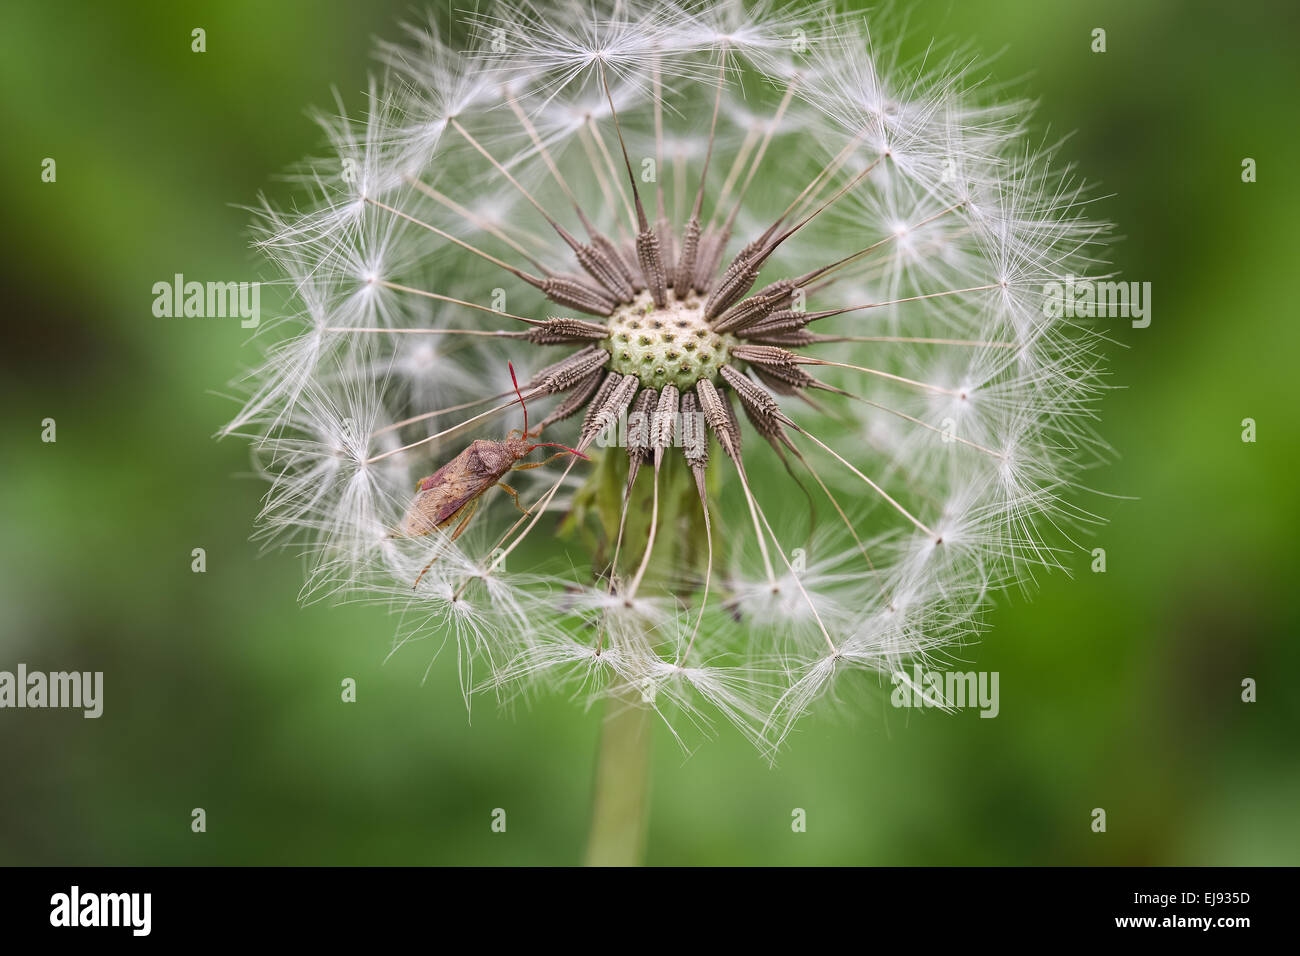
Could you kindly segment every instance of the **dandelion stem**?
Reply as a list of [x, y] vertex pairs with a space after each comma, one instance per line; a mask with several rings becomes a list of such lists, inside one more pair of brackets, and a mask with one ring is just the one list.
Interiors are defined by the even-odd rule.
[[[826, 641], [832, 655], [837, 655], [838, 651], [813, 601], [800, 580], [763, 511], [757, 504], [750, 488], [744, 469], [738, 467], [737, 471], [745, 494], [756, 523], [761, 519], [762, 528], [758, 529], [760, 546], [763, 546], [763, 529], [771, 538], [774, 546], [790, 574], [790, 578], [802, 596]], [[768, 568], [769, 577], [775, 590], [775, 580], [769, 563]], [[766, 548], [763, 547], [765, 561], [767, 561]]]
[[[547, 268], [538, 260], [520, 243], [484, 217], [476, 214], [452, 200], [436, 189], [416, 179], [407, 176], [406, 181], [416, 189], [458, 214], [467, 221], [500, 240], [520, 255], [540, 272], [547, 273]], [[539, 241], [534, 234], [528, 233], [531, 239]]]
[[[592, 140], [599, 150], [610, 178], [611, 187], [617, 192], [617, 196], [622, 202], [632, 224], [633, 232], [637, 227], [638, 219], [632, 203], [619, 184], [619, 177], [613, 157], [593, 117], [588, 116], [588, 127]], [[617, 118], [615, 113], [615, 123]]]
[[791, 360], [796, 364], [843, 368], [877, 376], [895, 381], [915, 387], [953, 396], [960, 397], [959, 391], [923, 382], [880, 370], [846, 363], [835, 362], [796, 354]]
[[776, 586], [776, 579], [774, 569], [769, 556], [754, 499], [741, 471], [742, 481], [742, 488], [744, 492], [751, 519], [753, 523], [760, 554], [762, 560], [769, 585], [775, 590]]
[[688, 660], [700, 627], [707, 605], [710, 591], [711, 579], [714, 556], [710, 512], [706, 493], [701, 482], [700, 489], [700, 496], [706, 537], [707, 555], [706, 568], [703, 591], [700, 604], [688, 643], [677, 659], [677, 664], [682, 665]]
[[[773, 137], [795, 92], [796, 77], [788, 84], [784, 95], [774, 115], [767, 125], [762, 141], [754, 156], [736, 198], [735, 203], [726, 221], [728, 230], [733, 225], [749, 187], [760, 167]], [[727, 191], [725, 187], [709, 223], [711, 229], [717, 224], [717, 216], [726, 200]]]
[[528, 274], [434, 226], [381, 201], [366, 197], [366, 201], [377, 207], [429, 231], [505, 270], [536, 287], [541, 287], [542, 280]]
[[653, 477], [652, 508], [650, 526], [646, 544], [641, 562], [631, 582], [625, 598], [630, 601], [634, 598], [649, 565], [653, 551], [659, 516], [659, 481], [660, 469], [656, 466]]
[[[614, 183], [617, 183], [617, 174], [612, 169], [612, 161], [604, 147], [603, 140], [599, 144], [607, 162], [603, 165], [597, 153], [597, 135], [592, 132], [595, 128], [594, 121], [589, 115], [585, 124], [579, 128], [579, 138], [607, 208], [612, 209], [620, 198], [626, 206], [628, 214], [635, 222], [634, 212], [620, 191], [615, 194], [616, 185], [612, 185], [604, 167], [611, 166], [610, 175], [615, 176]], [[626, 229], [622, 222], [616, 218], [618, 228], [621, 233], [626, 234]]]
[[624, 694], [609, 698], [602, 726], [594, 780], [591, 824], [585, 862], [589, 866], [636, 866], [643, 862], [648, 819], [650, 774], [651, 710], [633, 689], [628, 689]]
[[[520, 401], [516, 398], [465, 420], [444, 430], [419, 440], [382, 453], [366, 460], [365, 464], [371, 464], [397, 454], [437, 440], [461, 429], [481, 419], [513, 406]], [[538, 394], [541, 390], [533, 389], [528, 392], [528, 398]]]
[[529, 333], [519, 331], [455, 329], [445, 328], [395, 328], [373, 327], [325, 327], [324, 331], [335, 333], [368, 334], [403, 334], [426, 335], [466, 335], [470, 336], [519, 338]]
[[539, 320], [520, 316], [464, 300], [454, 298], [426, 290], [400, 284], [385, 280], [376, 280], [377, 284], [390, 289], [463, 306], [469, 308], [512, 319], [536, 326], [545, 324]]
[[781, 214], [756, 241], [757, 246], [765, 244], [791, 214], [806, 201], [815, 201], [816, 191], [820, 190], [822, 182], [839, 167], [859, 142], [860, 136], [848, 142], [834, 158], [824, 167], [817, 174], [791, 202]]
[[725, 43], [719, 57], [719, 65], [714, 103], [707, 147], [700, 174], [700, 180], [693, 207], [692, 218], [698, 220], [701, 213], [707, 179], [708, 170], [713, 154], [716, 136], [716, 129], [724, 85], [726, 58], [726, 46]]
[[1017, 348], [1017, 343], [937, 338], [882, 336], [855, 336], [817, 335], [811, 344], [835, 342], [848, 342], [890, 344], [929, 344], [962, 347], [987, 348]]
[[581, 208], [575, 195], [556, 164], [536, 129], [514, 96], [510, 95], [506, 98], [509, 106], [529, 136], [535, 148], [547, 167], [551, 175], [572, 205], [589, 234], [594, 234], [594, 228]]
[[552, 227], [557, 229], [563, 238], [565, 234], [551, 214], [541, 204], [509, 171], [470, 134], [463, 127], [458, 120], [452, 119], [451, 124], [469, 143], [478, 152], [524, 197]]
[[[851, 312], [883, 307], [961, 294], [991, 290], [1000, 287], [995, 283], [982, 286], [933, 292], [885, 301], [878, 301], [855, 306], [850, 306], [817, 313], [816, 318], [822, 318]], [[940, 342], [952, 340], [900, 339], [896, 341], [921, 342], [925, 341]], [[880, 341], [892, 341], [886, 338], [873, 340]], [[863, 341], [872, 341], [873, 339], [866, 339]]]
[[471, 408], [507, 397], [510, 393], [504, 392], [484, 398], [415, 415], [376, 430], [371, 433], [372, 437], [432, 418]]
[[996, 459], [1002, 460], [1002, 454], [986, 446], [969, 439], [964, 438], [904, 412], [886, 405], [846, 392], [845, 394], [857, 401], [869, 406], [894, 415], [919, 426], [939, 434], [944, 435], [947, 440], [958, 442], [980, 451]]
[[782, 414], [780, 418], [782, 423], [794, 429], [808, 438], [830, 454], [851, 471], [920, 530], [929, 536], [934, 537], [935, 533], [920, 521], [876, 483], [865, 475], [828, 445]]

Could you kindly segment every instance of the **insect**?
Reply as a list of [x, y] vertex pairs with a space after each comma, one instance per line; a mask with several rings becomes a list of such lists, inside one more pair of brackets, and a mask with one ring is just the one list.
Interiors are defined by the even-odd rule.
[[[509, 369], [514, 388], [524, 414], [523, 430], [513, 429], [503, 441], [477, 439], [450, 461], [417, 484], [415, 497], [403, 520], [400, 535], [407, 537], [424, 536], [435, 530], [443, 531], [455, 524], [448, 541], [454, 541], [464, 532], [477, 509], [481, 495], [493, 487], [499, 487], [512, 497], [517, 507], [526, 515], [531, 513], [520, 503], [517, 491], [500, 479], [508, 472], [538, 468], [569, 453], [590, 461], [579, 451], [557, 443], [536, 443], [529, 440], [528, 413], [511, 363]], [[555, 447], [563, 450], [542, 461], [519, 464], [522, 459], [538, 447]], [[414, 583], [414, 589], [436, 560], [436, 556], [422, 570]]]

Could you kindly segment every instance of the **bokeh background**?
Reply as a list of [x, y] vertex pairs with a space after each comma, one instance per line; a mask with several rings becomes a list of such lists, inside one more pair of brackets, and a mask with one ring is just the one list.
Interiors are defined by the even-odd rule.
[[[404, 2], [73, 3], [15, 0], [0, 11], [3, 209], [3, 466], [0, 470], [0, 668], [106, 671], [105, 715], [96, 722], [69, 711], [0, 711], [0, 862], [8, 864], [573, 863], [582, 859], [599, 717], [554, 698], [504, 714], [481, 702], [467, 718], [450, 653], [429, 666], [435, 648], [418, 644], [385, 661], [395, 623], [379, 608], [298, 606], [301, 566], [292, 554], [258, 555], [248, 540], [260, 493], [242, 442], [211, 439], [233, 410], [223, 385], [255, 355], [237, 321], [154, 318], [151, 285], [180, 271], [190, 278], [258, 279], [261, 265], [247, 244], [245, 204], [320, 142], [304, 108], [329, 104], [331, 85], [359, 108], [374, 35], [395, 36], [398, 21], [420, 11]], [[893, 711], [885, 690], [848, 711], [806, 719], [774, 769], [729, 728], [685, 753], [661, 733], [655, 749], [650, 863], [1102, 864], [1300, 864], [1300, 651], [1296, 629], [1300, 323], [1295, 309], [1300, 8], [1289, 2], [965, 0], [911, 5], [913, 51], [933, 37], [962, 39], [996, 58], [993, 74], [1041, 97], [1041, 127], [1078, 133], [1065, 151], [1104, 193], [1096, 212], [1119, 223], [1114, 262], [1123, 279], [1153, 283], [1153, 323], [1143, 331], [1118, 324], [1103, 430], [1116, 449], [1115, 465], [1090, 477], [1098, 490], [1135, 499], [1082, 498], [1109, 521], [1090, 545], [1107, 549], [1108, 571], [1048, 576], [1033, 596], [1009, 595], [991, 615], [992, 632], [962, 654], [971, 668], [1001, 673], [1001, 716]], [[358, 703], [340, 703], [342, 678], [358, 680]], [[1241, 183], [1242, 157], [1258, 160], [1258, 183]], [[208, 833], [191, 833], [191, 808], [207, 810]], [[207, 29], [207, 53], [189, 52], [193, 27]], [[57, 444], [39, 441], [43, 418], [57, 419]], [[1092, 28], [1107, 29], [1107, 53], [1090, 52]], [[57, 159], [57, 183], [40, 182], [42, 158]], [[1242, 678], [1258, 681], [1258, 703], [1241, 702]], [[207, 549], [207, 573], [190, 572], [194, 547]], [[791, 832], [794, 807], [807, 810], [807, 833]], [[1094, 807], [1107, 810], [1107, 833], [1091, 832]], [[496, 807], [508, 811], [507, 833], [489, 829]], [[1240, 440], [1245, 417], [1258, 424], [1257, 443]]]

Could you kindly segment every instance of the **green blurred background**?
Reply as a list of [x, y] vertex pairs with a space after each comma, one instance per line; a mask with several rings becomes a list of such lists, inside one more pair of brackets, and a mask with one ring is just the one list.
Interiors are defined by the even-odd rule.
[[[211, 440], [233, 407], [216, 393], [254, 353], [237, 321], [153, 318], [151, 284], [180, 272], [197, 279], [258, 279], [241, 205], [320, 143], [304, 107], [328, 104], [331, 84], [359, 107], [374, 36], [396, 37], [396, 22], [419, 10], [403, 2], [64, 3], [6, 2], [0, 15], [4, 206], [3, 440], [0, 668], [104, 670], [106, 714], [96, 722], [69, 711], [0, 711], [0, 862], [11, 864], [577, 863], [583, 850], [599, 718], [557, 698], [503, 714], [484, 701], [467, 721], [451, 654], [440, 657], [422, 686], [432, 647], [416, 646], [383, 663], [395, 623], [377, 608], [297, 606], [302, 567], [290, 553], [258, 557], [248, 538], [260, 494], [242, 442]], [[729, 728], [686, 755], [662, 733], [656, 745], [649, 859], [652, 863], [1300, 864], [1300, 707], [1296, 694], [1297, 449], [1296, 180], [1299, 11], [1294, 3], [964, 1], [913, 5], [911, 50], [932, 36], [965, 39], [1041, 101], [1040, 121], [1055, 133], [1078, 130], [1065, 152], [1108, 196], [1097, 207], [1124, 235], [1113, 256], [1123, 279], [1153, 283], [1151, 328], [1119, 328], [1103, 428], [1119, 456], [1092, 484], [1139, 500], [1083, 499], [1111, 520], [1094, 542], [1108, 551], [1108, 572], [1049, 576], [1035, 595], [1004, 600], [983, 643], [964, 652], [971, 668], [1001, 672], [1000, 717], [893, 711], [884, 692], [844, 715], [822, 712], [803, 723], [775, 769]], [[342, 678], [358, 680], [358, 703], [340, 703]], [[1258, 680], [1258, 703], [1240, 702], [1242, 678]], [[1089, 52], [1092, 28], [1107, 29], [1108, 52]], [[191, 808], [207, 810], [208, 833], [191, 833]], [[189, 52], [193, 27], [206, 28], [208, 52]], [[57, 419], [57, 444], [39, 441], [43, 418]], [[1259, 182], [1242, 184], [1240, 162], [1257, 159]], [[40, 182], [42, 158], [57, 159], [57, 183]], [[207, 573], [190, 572], [192, 548], [207, 549]], [[1092, 808], [1107, 809], [1107, 833], [1090, 831]], [[1244, 417], [1258, 421], [1258, 442], [1240, 441]], [[807, 833], [791, 832], [794, 807], [807, 810]], [[496, 807], [508, 811], [507, 833], [489, 829]]]

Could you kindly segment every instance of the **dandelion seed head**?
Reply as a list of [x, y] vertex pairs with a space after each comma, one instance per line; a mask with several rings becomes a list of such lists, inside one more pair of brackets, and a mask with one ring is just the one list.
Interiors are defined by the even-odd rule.
[[[651, 707], [682, 741], [725, 720], [770, 754], [821, 701], [861, 706], [859, 672], [879, 676], [978, 638], [989, 594], [1063, 565], [1071, 527], [1096, 520], [1073, 502], [1078, 471], [1106, 457], [1095, 430], [1105, 344], [1101, 331], [1043, 308], [1048, 284], [1101, 269], [1108, 229], [1087, 217], [1087, 191], [1052, 143], [1032, 139], [1030, 106], [984, 80], [987, 64], [957, 48], [905, 60], [894, 19], [772, 0], [520, 1], [473, 14], [466, 43], [423, 21], [378, 48], [381, 71], [359, 103], [320, 111], [324, 151], [289, 174], [298, 197], [256, 209], [256, 239], [293, 301], [269, 328], [263, 362], [236, 381], [246, 403], [224, 431], [248, 436], [267, 487], [258, 535], [301, 548], [310, 561], [304, 595], [382, 601], [401, 615], [394, 648], [455, 648], [465, 698], [479, 690], [506, 702], [544, 692]], [[437, 520], [408, 523], [422, 500]]]

